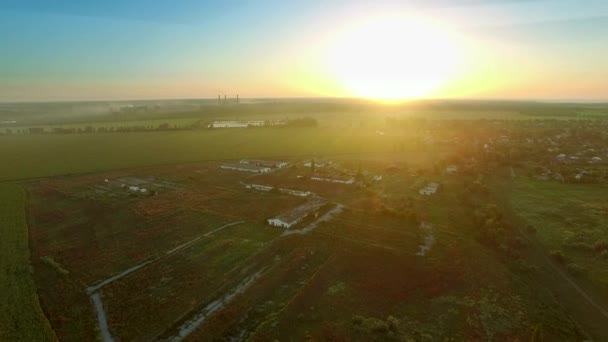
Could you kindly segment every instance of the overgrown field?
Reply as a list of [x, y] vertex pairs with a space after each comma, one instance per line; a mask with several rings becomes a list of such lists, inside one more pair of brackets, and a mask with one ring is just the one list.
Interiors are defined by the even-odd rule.
[[[191, 341], [236, 338], [258, 341], [312, 338], [318, 340], [413, 340], [430, 341], [452, 338], [467, 340], [526, 340], [539, 325], [548, 339], [581, 339], [584, 335], [548, 290], [537, 290], [533, 276], [514, 271], [478, 240], [472, 212], [462, 197], [471, 181], [471, 176], [413, 176], [414, 166], [385, 174], [382, 182], [349, 185], [319, 183], [299, 177], [311, 171], [303, 166], [303, 162], [264, 176], [220, 169], [218, 162], [150, 167], [29, 182], [33, 259], [42, 302], [59, 337], [68, 340], [94, 340], [99, 335], [95, 313], [85, 289], [137, 265], [144, 266], [98, 289], [112, 334], [116, 339], [142, 341], [174, 337], [197, 317], [204, 317], [186, 338]], [[263, 220], [305, 202], [303, 198], [278, 193], [246, 189], [243, 183], [257, 183], [308, 190], [347, 206], [342, 213], [307, 234], [282, 235], [282, 229], [265, 225]], [[432, 179], [442, 181], [442, 191], [431, 198], [422, 198], [417, 192], [418, 187]], [[115, 184], [132, 181], [157, 190], [156, 195], [136, 195]], [[356, 172], [360, 160], [338, 161], [343, 173]], [[256, 273], [258, 278], [233, 296], [228, 294]], [[382, 172], [377, 160], [363, 163], [363, 169]], [[218, 310], [208, 315], [204, 314], [210, 304]]]
[[5, 183], [0, 185], [0, 274], [0, 293], [2, 297], [0, 301], [0, 340], [7, 341], [55, 341], [56, 337], [40, 306], [30, 264], [30, 253], [28, 245], [28, 231], [25, 218], [25, 198], [23, 190], [19, 185]]
[[574, 277], [589, 280], [604, 297], [608, 298], [608, 189], [605, 185], [573, 184], [564, 184], [556, 182], [542, 181], [520, 178], [514, 184], [512, 195], [513, 205], [519, 215], [530, 225], [530, 229], [536, 232], [538, 239], [557, 262], [562, 264], [565, 269]]

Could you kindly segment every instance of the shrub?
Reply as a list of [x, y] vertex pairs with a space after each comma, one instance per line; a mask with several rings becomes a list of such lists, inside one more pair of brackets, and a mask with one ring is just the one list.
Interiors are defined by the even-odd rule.
[[566, 267], [567, 271], [571, 274], [577, 276], [578, 276], [584, 273], [585, 269], [582, 267], [574, 263], [569, 263]]
[[561, 250], [555, 250], [550, 252], [550, 256], [557, 262], [561, 264], [563, 264], [564, 263], [566, 259], [564, 255]]
[[389, 329], [393, 332], [398, 332], [400, 323], [399, 319], [393, 316], [389, 316], [387, 319]]
[[370, 321], [369, 327], [371, 331], [377, 333], [381, 333], [383, 334], [388, 332], [389, 328], [387, 323], [381, 320], [377, 319], [374, 319]]
[[579, 250], [586, 251], [592, 251], [595, 249], [593, 245], [592, 247], [590, 244], [582, 242], [575, 242], [567, 244], [568, 247]]
[[596, 252], [601, 253], [604, 251], [608, 250], [608, 241], [604, 239], [600, 240], [598, 240], [593, 246], [593, 248]]

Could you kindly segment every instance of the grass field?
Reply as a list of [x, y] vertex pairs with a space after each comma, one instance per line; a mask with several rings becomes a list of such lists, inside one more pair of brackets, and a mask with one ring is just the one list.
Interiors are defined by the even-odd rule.
[[379, 136], [373, 129], [355, 128], [346, 129], [314, 128], [271, 128], [267, 129], [235, 129], [191, 131], [96, 134], [0, 136], [0, 153], [3, 157], [3, 164], [10, 166], [0, 169], [0, 180], [8, 180], [107, 170], [156, 164], [221, 159], [235, 159], [249, 157], [271, 157], [291, 155], [324, 155], [342, 153], [383, 153], [392, 152], [396, 143], [404, 141], [408, 137], [398, 136]]
[[30, 252], [28, 246], [28, 232], [25, 219], [25, 198], [23, 190], [20, 186], [13, 184], [1, 184], [0, 189], [0, 269], [2, 275], [0, 279], [0, 292], [2, 296], [0, 303], [0, 341], [55, 341], [56, 337], [40, 306], [30, 264]]
[[608, 258], [607, 253], [602, 254], [608, 247], [601, 245], [601, 241], [606, 241], [608, 234], [608, 189], [605, 185], [565, 184], [555, 182], [539, 181], [527, 179], [519, 179], [514, 184], [512, 199], [514, 208], [520, 216], [536, 229], [538, 238], [548, 251], [560, 251], [565, 257], [564, 263], [567, 269], [573, 276], [589, 279], [604, 296], [608, 298]]

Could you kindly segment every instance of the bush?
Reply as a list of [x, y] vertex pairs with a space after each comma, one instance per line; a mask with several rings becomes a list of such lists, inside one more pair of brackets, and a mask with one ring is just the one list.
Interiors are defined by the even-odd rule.
[[598, 240], [593, 246], [593, 248], [596, 252], [601, 253], [604, 251], [608, 250], [608, 241], [604, 239], [600, 240]]
[[592, 247], [590, 244], [582, 242], [575, 242], [567, 244], [567, 247], [569, 247], [573, 249], [585, 251], [592, 251], [595, 249], [593, 245]]
[[381, 333], [383, 334], [388, 332], [389, 328], [387, 323], [381, 320], [377, 319], [372, 319], [369, 325], [369, 328], [372, 332], [377, 333]]
[[582, 267], [578, 265], [573, 263], [569, 263], [566, 267], [567, 271], [571, 274], [577, 276], [582, 275], [585, 271], [586, 270]]
[[532, 234], [536, 234], [536, 229], [535, 227], [531, 225], [527, 225], [526, 229], [528, 233]]
[[564, 263], [566, 259], [564, 255], [561, 250], [555, 250], [550, 252], [550, 256], [557, 262], [561, 264], [563, 264]]

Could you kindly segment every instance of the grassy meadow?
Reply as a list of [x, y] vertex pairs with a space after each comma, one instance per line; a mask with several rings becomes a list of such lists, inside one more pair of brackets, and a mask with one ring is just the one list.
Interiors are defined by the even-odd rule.
[[562, 262], [569, 273], [576, 277], [587, 279], [592, 283], [604, 297], [608, 297], [608, 252], [604, 252], [608, 247], [607, 239], [608, 235], [608, 189], [605, 185], [589, 184], [564, 184], [556, 182], [546, 182], [527, 179], [521, 179], [514, 183], [512, 198], [513, 207], [524, 220], [536, 230], [536, 235], [545, 248], [551, 253], [560, 253], [564, 257]]
[[0, 292], [3, 298], [0, 302], [0, 341], [53, 341], [57, 339], [39, 304], [36, 286], [34, 284], [33, 271], [30, 265], [30, 253], [28, 245], [28, 234], [25, 216], [25, 195], [21, 186], [13, 184], [1, 184], [0, 189], [0, 269], [2, 275], [0, 279]]

